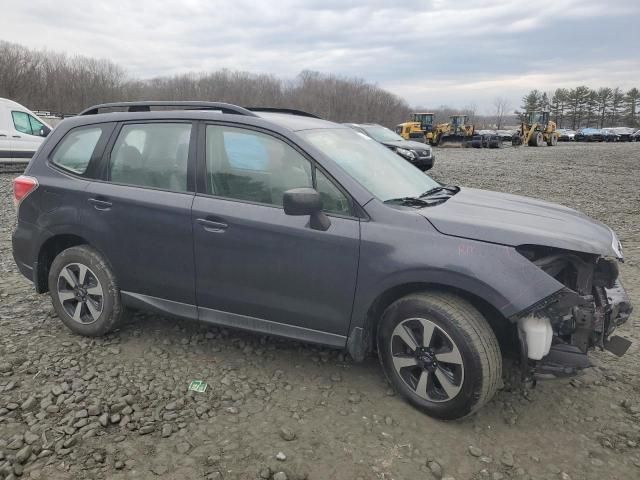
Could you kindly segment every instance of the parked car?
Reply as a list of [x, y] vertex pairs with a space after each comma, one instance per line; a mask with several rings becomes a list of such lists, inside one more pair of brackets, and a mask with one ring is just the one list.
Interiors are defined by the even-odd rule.
[[630, 141], [634, 141], [636, 142], [640, 141], [640, 129], [631, 134]]
[[378, 124], [367, 123], [363, 124], [349, 123], [344, 123], [349, 127], [363, 134], [384, 145], [423, 171], [431, 169], [435, 162], [435, 155], [431, 146], [427, 144], [419, 142], [406, 140], [396, 133], [389, 129]]
[[507, 142], [511, 143], [512, 141], [513, 136], [514, 132], [509, 130], [496, 130], [496, 134], [499, 135], [503, 142]]
[[593, 128], [582, 128], [577, 131], [575, 135], [575, 141], [596, 142], [604, 142], [604, 135], [601, 129]]
[[560, 141], [575, 141], [576, 130], [566, 129], [557, 129], [558, 139]]
[[26, 162], [30, 159], [51, 130], [50, 126], [31, 111], [18, 103], [4, 98], [0, 98], [0, 161]]
[[601, 130], [603, 141], [608, 142], [619, 142], [620, 140], [620, 135], [612, 128], [603, 128], [605, 129], [601, 129]]
[[471, 414], [492, 398], [502, 380], [502, 348], [519, 352], [523, 376], [536, 372], [565, 374], [589, 365], [588, 350], [599, 345], [623, 355], [629, 342], [611, 333], [629, 318], [632, 306], [618, 279], [618, 262], [624, 258], [618, 237], [610, 228], [570, 208], [530, 198], [438, 183], [376, 141], [352, 129], [294, 110], [253, 109], [215, 102], [140, 102], [99, 105], [59, 124], [13, 184], [18, 220], [11, 240], [17, 266], [39, 293], [49, 292], [58, 318], [77, 335], [100, 336], [118, 327], [128, 306], [189, 319], [346, 349], [357, 362], [376, 350], [389, 381], [410, 403], [436, 418], [451, 419]]
[[474, 148], [502, 148], [502, 139], [500, 135], [498, 135], [496, 131], [492, 130], [477, 130], [472, 137], [471, 142], [471, 146]]
[[615, 127], [610, 129], [611, 130], [618, 136], [618, 141], [627, 142], [632, 141], [632, 135], [633, 135], [635, 131], [633, 128], [623, 127]]

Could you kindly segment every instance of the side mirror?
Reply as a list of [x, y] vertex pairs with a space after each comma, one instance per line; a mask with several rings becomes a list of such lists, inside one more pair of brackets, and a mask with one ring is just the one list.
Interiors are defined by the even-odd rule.
[[310, 228], [317, 230], [326, 231], [331, 224], [330, 220], [322, 210], [323, 205], [321, 196], [315, 189], [306, 187], [292, 189], [285, 191], [283, 197], [283, 205], [285, 214], [295, 216], [310, 216]]
[[51, 131], [51, 129], [45, 126], [44, 126], [40, 129], [39, 136], [44, 137], [48, 136], [48, 135]]

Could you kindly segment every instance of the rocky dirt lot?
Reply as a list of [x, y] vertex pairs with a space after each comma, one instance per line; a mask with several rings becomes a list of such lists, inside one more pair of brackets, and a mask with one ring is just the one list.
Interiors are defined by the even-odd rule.
[[[473, 417], [457, 422], [436, 422], [413, 409], [390, 391], [375, 357], [356, 365], [341, 352], [199, 324], [140, 314], [131, 317], [121, 330], [97, 341], [73, 335], [56, 319], [47, 296], [38, 296], [12, 263], [10, 237], [15, 218], [10, 189], [11, 174], [0, 174], [0, 270], [0, 479], [26, 478], [131, 479], [412, 479], [640, 479], [640, 390], [638, 329], [628, 324], [621, 333], [637, 341], [621, 359], [602, 351], [593, 355], [596, 366], [577, 378], [539, 382], [532, 391], [502, 389], [491, 403]], [[439, 149], [433, 176], [441, 181], [538, 197], [578, 208], [613, 227], [621, 238], [627, 258], [621, 275], [637, 308], [640, 304], [640, 177], [640, 144], [563, 145], [556, 148], [484, 150]], [[206, 393], [187, 392], [190, 380], [204, 380], [210, 384]], [[631, 321], [639, 325], [637, 312]]]

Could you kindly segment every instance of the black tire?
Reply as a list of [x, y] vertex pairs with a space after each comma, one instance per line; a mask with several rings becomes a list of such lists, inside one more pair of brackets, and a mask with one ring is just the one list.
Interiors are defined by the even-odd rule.
[[[89, 246], [83, 245], [69, 248], [63, 251], [54, 259], [49, 272], [48, 283], [51, 299], [58, 316], [69, 329], [78, 334], [91, 337], [101, 336], [115, 329], [120, 323], [123, 311], [120, 294], [116, 279], [110, 267], [100, 254]], [[81, 277], [81, 271], [86, 268], [82, 285], [78, 281]], [[69, 275], [79, 288], [71, 288], [72, 282], [68, 281]], [[74, 315], [79, 311], [78, 319], [74, 321]], [[102, 294], [91, 294], [99, 290]], [[64, 298], [73, 294], [74, 298]], [[84, 305], [76, 309], [80, 303]]]
[[[385, 375], [394, 388], [411, 404], [434, 418], [449, 420], [461, 418], [474, 413], [491, 399], [501, 383], [502, 369], [502, 357], [497, 339], [484, 317], [467, 301], [457, 296], [442, 292], [426, 292], [411, 295], [401, 298], [388, 307], [381, 318], [377, 334], [378, 353]], [[412, 358], [424, 342], [419, 330], [424, 320], [434, 326], [430, 344], [436, 351], [417, 356], [422, 364], [402, 366], [397, 369], [393, 362]], [[434, 368], [433, 376], [441, 375], [443, 371], [453, 379], [448, 386], [458, 392], [449, 396], [443, 383], [430, 377], [427, 367]], [[418, 347], [412, 353], [407, 343], [394, 332], [407, 331], [407, 324]], [[457, 349], [462, 365], [447, 363], [442, 355], [452, 353]], [[417, 394], [425, 373], [429, 379], [424, 382], [426, 386], [424, 395]], [[434, 363], [425, 367], [426, 358], [431, 358]]]
[[534, 132], [529, 142], [529, 146], [540, 147], [543, 141], [543, 137], [542, 133], [538, 132]]

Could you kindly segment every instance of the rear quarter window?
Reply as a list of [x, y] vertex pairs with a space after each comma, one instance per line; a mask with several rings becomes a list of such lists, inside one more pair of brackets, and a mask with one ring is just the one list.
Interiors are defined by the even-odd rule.
[[73, 129], [62, 139], [55, 149], [51, 158], [51, 162], [61, 168], [70, 172], [81, 175], [85, 173], [100, 138], [103, 132], [103, 126], [87, 126]]

